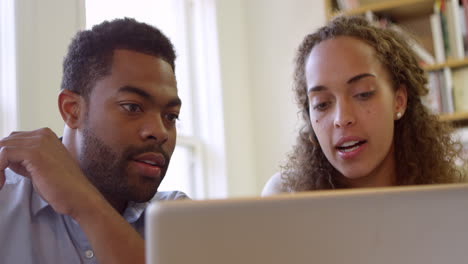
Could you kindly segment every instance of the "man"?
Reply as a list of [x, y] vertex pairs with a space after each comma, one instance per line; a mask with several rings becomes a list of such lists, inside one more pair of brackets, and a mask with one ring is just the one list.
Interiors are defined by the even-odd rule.
[[144, 220], [143, 213], [147, 204], [152, 198], [162, 200], [186, 198], [181, 192], [155, 193], [165, 174], [176, 142], [176, 130], [175, 123], [180, 111], [181, 102], [178, 96], [174, 71], [175, 56], [172, 44], [159, 30], [131, 19], [120, 19], [98, 25], [91, 30], [81, 32], [73, 39], [63, 65], [62, 89], [58, 97], [59, 109], [66, 126], [61, 140], [48, 128], [27, 132], [15, 132], [0, 141], [0, 263], [144, 263]]

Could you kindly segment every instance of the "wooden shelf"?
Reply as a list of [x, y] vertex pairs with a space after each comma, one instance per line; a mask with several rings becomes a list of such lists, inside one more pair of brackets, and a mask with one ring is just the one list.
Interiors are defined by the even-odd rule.
[[397, 20], [405, 19], [415, 17], [426, 15], [430, 15], [433, 11], [433, 7], [435, 0], [373, 0], [371, 1], [361, 1], [364, 2], [360, 7], [353, 9], [331, 13], [327, 13], [328, 17], [328, 21], [333, 16], [341, 13], [348, 15], [356, 15], [365, 14], [368, 10], [376, 13], [384, 13], [388, 15]]
[[456, 68], [461, 67], [468, 66], [468, 58], [464, 58], [466, 59], [456, 60], [448, 60], [447, 62], [440, 64], [438, 64], [423, 66], [423, 69], [427, 71], [431, 71], [440, 70], [446, 67], [452, 68]]
[[459, 112], [461, 113], [444, 114], [440, 114], [439, 116], [441, 121], [452, 122], [457, 122], [461, 121], [468, 120], [468, 112]]

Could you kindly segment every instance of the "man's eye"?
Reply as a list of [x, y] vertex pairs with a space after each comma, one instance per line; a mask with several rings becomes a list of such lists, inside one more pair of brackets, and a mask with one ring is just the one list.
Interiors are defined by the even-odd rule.
[[142, 112], [142, 110], [140, 106], [137, 104], [127, 103], [125, 104], [121, 104], [121, 107], [125, 109], [127, 111], [133, 113], [138, 112]]
[[173, 114], [166, 114], [166, 119], [171, 122], [175, 123], [178, 119], [179, 121], [179, 115], [177, 114], [171, 113]]
[[374, 96], [375, 91], [370, 91], [368, 92], [360, 93], [355, 96], [357, 98], [363, 100], [369, 99], [373, 94]]
[[315, 104], [313, 107], [313, 109], [319, 111], [323, 111], [327, 109], [330, 104], [330, 102], [323, 102], [321, 103]]

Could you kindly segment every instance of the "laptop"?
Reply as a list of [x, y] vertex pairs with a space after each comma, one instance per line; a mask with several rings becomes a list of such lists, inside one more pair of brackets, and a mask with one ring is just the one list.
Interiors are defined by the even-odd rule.
[[318, 191], [261, 198], [253, 198], [218, 200], [161, 202], [151, 204], [146, 213], [146, 264], [308, 264], [312, 263], [329, 264], [384, 264], [407, 263], [415, 264], [468, 263], [468, 184], [451, 184], [384, 188]]

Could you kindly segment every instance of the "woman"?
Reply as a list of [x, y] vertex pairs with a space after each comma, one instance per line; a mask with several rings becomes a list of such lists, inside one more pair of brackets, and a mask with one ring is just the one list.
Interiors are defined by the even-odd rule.
[[391, 30], [374, 27], [363, 18], [340, 16], [330, 21], [328, 25], [305, 37], [298, 50], [295, 65], [295, 92], [304, 123], [297, 140], [297, 144], [281, 172], [273, 176], [265, 186], [262, 195], [268, 195], [277, 193], [324, 189], [441, 183], [460, 181], [462, 177], [461, 169], [454, 164], [462, 147], [449, 136], [452, 131], [448, 124], [440, 122], [421, 102], [421, 97], [427, 94], [425, 86], [427, 80], [415, 56], [403, 38]]

